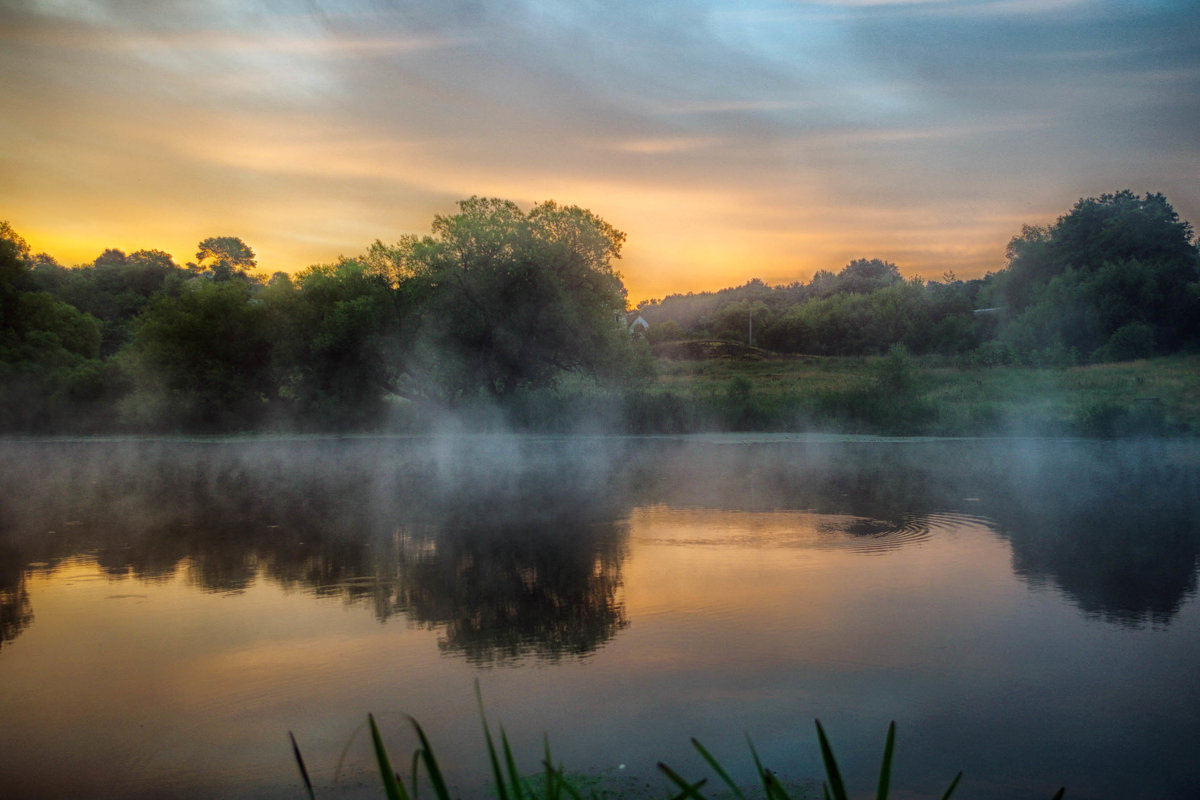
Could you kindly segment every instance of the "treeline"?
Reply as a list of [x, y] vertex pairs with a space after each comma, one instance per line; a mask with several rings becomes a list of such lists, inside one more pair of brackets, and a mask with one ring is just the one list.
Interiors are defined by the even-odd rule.
[[[202, 240], [193, 261], [179, 266], [167, 252], [106, 250], [90, 264], [64, 268], [47, 254], [34, 254], [17, 232], [0, 222], [0, 430], [8, 432], [185, 431], [370, 429], [385, 423], [394, 409], [434, 413], [483, 405], [501, 409], [511, 420], [535, 422], [541, 413], [529, 396], [550, 391], [569, 373], [624, 397], [624, 417], [643, 418], [638, 405], [673, 400], [646, 394], [654, 368], [649, 345], [696, 338], [740, 341], [777, 353], [847, 356], [883, 354], [899, 346], [913, 354], [937, 354], [963, 366], [1060, 365], [1141, 358], [1196, 347], [1200, 339], [1200, 256], [1192, 231], [1162, 195], [1123, 191], [1082, 200], [1051, 226], [1025, 228], [1009, 243], [1007, 268], [973, 281], [904, 279], [896, 265], [876, 259], [857, 259], [838, 272], [820, 271], [809, 282], [771, 287], [759, 281], [713, 293], [675, 295], [638, 307], [649, 326], [645, 339], [630, 335], [623, 284], [613, 267], [625, 235], [586, 209], [547, 202], [525, 212], [509, 201], [475, 198], [461, 202], [457, 214], [435, 217], [430, 234], [372, 245], [365, 253], [289, 274], [261, 275], [251, 248], [234, 236]], [[581, 408], [604, 411], [610, 395], [600, 392]]]
[[1163, 195], [1120, 192], [1082, 200], [1050, 227], [1027, 226], [1009, 243], [1007, 269], [965, 282], [948, 273], [941, 281], [906, 280], [895, 265], [878, 259], [852, 261], [839, 272], [819, 271], [810, 282], [771, 287], [758, 280], [719, 292], [670, 296], [640, 306], [652, 343], [707, 338], [746, 342], [774, 352], [825, 355], [878, 355], [899, 344], [916, 354], [937, 353], [975, 365], [1062, 365], [1141, 358], [1194, 346], [1200, 333], [1200, 260], [1190, 223], [1182, 221]]
[[546, 202], [526, 213], [508, 201], [476, 198], [461, 202], [457, 215], [435, 217], [431, 236], [409, 236], [392, 245], [377, 242], [363, 255], [311, 267], [297, 274], [256, 275], [254, 252], [235, 236], [201, 241], [195, 260], [181, 267], [162, 251], [106, 251], [91, 264], [66, 269], [44, 253], [36, 255], [6, 222], [0, 233], [0, 429], [8, 431], [93, 431], [116, 430], [219, 431], [275, 428], [332, 430], [369, 428], [385, 422], [390, 398], [428, 409], [452, 409], [483, 398], [500, 404], [517, 392], [547, 386], [568, 370], [611, 381], [630, 373], [635, 345], [624, 331], [625, 290], [610, 262], [618, 257], [625, 235], [585, 209]]

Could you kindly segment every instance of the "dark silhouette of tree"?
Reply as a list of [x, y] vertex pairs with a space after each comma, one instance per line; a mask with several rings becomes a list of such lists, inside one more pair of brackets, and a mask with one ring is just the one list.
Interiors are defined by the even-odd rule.
[[247, 272], [256, 268], [255, 254], [241, 238], [230, 236], [206, 238], [199, 243], [195, 262], [187, 265], [195, 271], [209, 270], [216, 281], [228, 281], [236, 276], [245, 277]]
[[14, 639], [33, 622], [34, 617], [30, 600], [25, 583], [25, 565], [18, 550], [8, 546], [0, 545], [0, 649], [6, 643]]

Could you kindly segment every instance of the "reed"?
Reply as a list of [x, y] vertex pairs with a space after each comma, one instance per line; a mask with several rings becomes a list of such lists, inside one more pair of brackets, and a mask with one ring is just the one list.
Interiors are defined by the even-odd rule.
[[[527, 777], [521, 774], [503, 726], [499, 728], [499, 749], [485, 714], [481, 695], [476, 685], [485, 742], [494, 783], [491, 791], [497, 800], [585, 800], [583, 793], [568, 777], [561, 766], [555, 766], [546, 740], [539, 774]], [[436, 800], [454, 800], [429, 741], [419, 723], [410, 717], [420, 745], [412, 755], [408, 787], [403, 777], [394, 770], [373, 716], [367, 715], [373, 746], [384, 794], [390, 800], [418, 800], [419, 775], [422, 765]], [[823, 800], [849, 800], [850, 796], [830, 743], [821, 723], [817, 719], [816, 728], [826, 779], [823, 785]], [[656, 765], [673, 787], [667, 800], [711, 800], [704, 791], [709, 779], [689, 780], [664, 763]], [[751, 740], [747, 737], [748, 747], [765, 800], [802, 800], [789, 792], [773, 771], [764, 766]], [[726, 768], [694, 737], [691, 742], [704, 761], [715, 773], [724, 787], [718, 797], [732, 796], [735, 800], [749, 800], [746, 787], [739, 786]], [[888, 728], [875, 796], [877, 800], [887, 800], [891, 789], [891, 776], [895, 743], [895, 725], [893, 721]], [[315, 793], [298, 744], [289, 731], [294, 755], [310, 800], [315, 800]], [[942, 796], [942, 800], [950, 800], [963, 776], [959, 771]], [[1065, 794], [1065, 786], [1056, 792], [1051, 800], [1062, 800]], [[600, 795], [591, 790], [586, 800], [600, 800]]]

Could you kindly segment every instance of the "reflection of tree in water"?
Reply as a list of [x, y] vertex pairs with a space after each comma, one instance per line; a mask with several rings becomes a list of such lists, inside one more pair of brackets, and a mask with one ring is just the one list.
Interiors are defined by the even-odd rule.
[[443, 649], [463, 653], [472, 663], [489, 663], [532, 655], [553, 660], [590, 653], [628, 624], [619, 593], [626, 531], [613, 521], [582, 521], [564, 512], [559, 519], [491, 524], [481, 515], [452, 514], [430, 538], [399, 541], [396, 580], [390, 603], [416, 623], [444, 628]]
[[1200, 450], [1193, 441], [1086, 442], [1019, 440], [981, 441], [934, 441], [690, 444], [675, 458], [663, 461], [638, 485], [645, 500], [676, 505], [754, 510], [799, 509], [860, 518], [861, 532], [887, 529], [902, 532], [938, 515], [955, 513], [990, 519], [1013, 547], [1013, 571], [1032, 584], [1053, 584], [1087, 613], [1120, 624], [1166, 624], [1197, 589], [1197, 569], [1200, 558]]
[[370, 606], [382, 620], [400, 611], [419, 624], [446, 628], [445, 646], [481, 663], [531, 654], [553, 658], [592, 652], [627, 623], [618, 597], [625, 531], [614, 521], [624, 516], [627, 501], [609, 459], [577, 464], [567, 450], [551, 451], [505, 463], [460, 463], [462, 453], [439, 454], [386, 442], [313, 442], [264, 446], [206, 443], [146, 443], [109, 449], [102, 443], [30, 444], [37, 458], [0, 458], [0, 476], [13, 491], [0, 516], [0, 540], [12, 543], [0, 556], [0, 590], [7, 636], [10, 615], [23, 626], [33, 618], [23, 579], [29, 564], [50, 572], [69, 559], [86, 553], [111, 577], [163, 581], [180, 575], [204, 591], [241, 592], [264, 576], [283, 585]]
[[873, 442], [732, 444], [638, 440], [604, 453], [590, 440], [508, 444], [473, 441], [457, 450], [393, 440], [314, 440], [277, 443], [149, 442], [7, 443], [0, 455], [0, 610], [6, 640], [31, 623], [33, 611], [23, 578], [32, 564], [51, 571], [65, 560], [87, 553], [111, 576], [165, 581], [180, 574], [204, 591], [239, 592], [261, 579], [370, 607], [382, 620], [401, 612], [416, 623], [444, 629], [444, 646], [479, 663], [530, 655], [551, 658], [581, 654], [600, 646], [627, 624], [619, 589], [626, 534], [622, 521], [636, 502], [755, 511], [798, 509], [859, 520], [838, 530], [905, 546], [902, 534], [943, 513], [990, 518], [1012, 545], [1014, 570], [1031, 584], [1052, 583], [1087, 612], [1115, 622], [1166, 624], [1196, 588], [1200, 509], [1200, 461], [1195, 443]]
[[1200, 463], [1179, 448], [1163, 443], [1119, 446], [1108, 443], [1081, 444], [1077, 459], [1048, 459], [1007, 485], [1009, 493], [996, 504], [995, 516], [1013, 548], [1013, 570], [1033, 585], [1055, 584], [1085, 612], [1121, 625], [1167, 624], [1196, 591], [1200, 549]]
[[19, 558], [19, 554], [12, 548], [0, 546], [0, 647], [15, 638], [34, 621], [32, 608], [25, 584], [25, 572]]

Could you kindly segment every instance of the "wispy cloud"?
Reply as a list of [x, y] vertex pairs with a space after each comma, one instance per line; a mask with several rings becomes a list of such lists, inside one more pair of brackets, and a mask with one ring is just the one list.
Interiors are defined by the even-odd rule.
[[[459, 197], [477, 193], [585, 204], [630, 234], [623, 269], [635, 296], [739, 283], [756, 274], [798, 279], [852, 256], [890, 257], [909, 272], [976, 274], [1002, 266], [1003, 245], [1023, 221], [1046, 221], [1086, 194], [1123, 188], [1164, 191], [1184, 216], [1200, 223], [1200, 192], [1187, 165], [1200, 161], [1200, 47], [1196, 4], [1166, 0], [932, 0], [588, 2], [554, 3], [537, 0], [425, 3], [372, 0], [167, 0], [0, 0], [0, 169], [14, 226], [50, 237], [34, 245], [55, 252], [57, 229], [73, 243], [94, 230], [91, 252], [71, 243], [68, 261], [126, 241], [187, 253], [198, 239], [236, 227], [271, 269], [296, 269], [425, 226]], [[149, 243], [148, 230], [173, 238]]]

